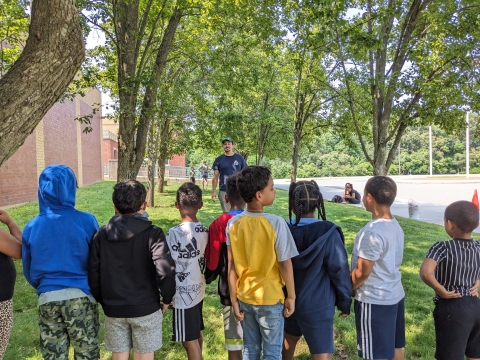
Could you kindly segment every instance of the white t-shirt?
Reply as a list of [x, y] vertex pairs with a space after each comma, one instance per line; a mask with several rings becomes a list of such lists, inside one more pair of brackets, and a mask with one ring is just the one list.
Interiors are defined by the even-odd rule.
[[206, 284], [203, 272], [205, 265], [205, 258], [204, 254], [208, 239], [208, 229], [199, 222], [184, 222], [170, 229], [167, 233], [166, 238], [172, 257], [175, 261], [176, 267], [176, 292], [173, 301], [173, 307], [180, 309], [185, 309], [193, 307], [202, 301], [204, 297]]
[[405, 295], [401, 280], [401, 275], [399, 271], [403, 259], [404, 239], [404, 234], [402, 229], [396, 219], [374, 219], [369, 222], [356, 236], [352, 253], [351, 270], [355, 269], [357, 265], [358, 257], [376, 262], [371, 273], [363, 285], [356, 290], [355, 299], [361, 302], [380, 305], [393, 305], [399, 302]]

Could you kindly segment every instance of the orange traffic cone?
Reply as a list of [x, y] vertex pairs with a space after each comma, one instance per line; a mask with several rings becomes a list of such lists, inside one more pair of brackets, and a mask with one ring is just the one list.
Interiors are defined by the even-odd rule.
[[472, 200], [472, 202], [480, 211], [480, 208], [478, 196], [477, 190], [475, 188]]

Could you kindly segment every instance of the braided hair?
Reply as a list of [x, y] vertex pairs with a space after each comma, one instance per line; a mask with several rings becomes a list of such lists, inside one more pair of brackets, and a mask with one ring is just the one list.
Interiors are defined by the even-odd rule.
[[314, 180], [308, 181], [291, 182], [289, 190], [289, 219], [291, 224], [292, 212], [295, 214], [296, 220], [295, 226], [298, 224], [303, 214], [306, 214], [312, 212], [316, 209], [318, 210], [318, 219], [326, 220], [326, 218], [323, 197], [318, 185]]

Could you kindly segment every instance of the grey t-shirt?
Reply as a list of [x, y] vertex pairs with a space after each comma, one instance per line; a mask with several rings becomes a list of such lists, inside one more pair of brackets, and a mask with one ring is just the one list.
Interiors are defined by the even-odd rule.
[[357, 267], [358, 257], [376, 262], [371, 273], [363, 285], [356, 290], [355, 299], [361, 302], [380, 305], [392, 305], [398, 303], [405, 295], [401, 280], [401, 275], [399, 271], [403, 259], [404, 239], [404, 234], [402, 229], [396, 219], [374, 219], [369, 222], [356, 236], [352, 253], [351, 268], [352, 270]]

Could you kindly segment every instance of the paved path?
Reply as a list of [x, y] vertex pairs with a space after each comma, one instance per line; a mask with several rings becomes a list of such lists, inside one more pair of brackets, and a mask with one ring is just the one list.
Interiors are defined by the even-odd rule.
[[[408, 217], [408, 203], [409, 199], [413, 200], [419, 205], [420, 217], [420, 221], [441, 225], [443, 225], [443, 216], [446, 206], [451, 203], [458, 200], [466, 200], [471, 201], [475, 189], [480, 190], [480, 177], [472, 177], [469, 179], [460, 179], [453, 177], [444, 177], [406, 176], [391, 176], [397, 182], [397, 197], [392, 207], [392, 213], [396, 216]], [[335, 195], [342, 195], [345, 182], [351, 182], [354, 188], [363, 195], [363, 191], [365, 184], [369, 177], [328, 177], [326, 178], [314, 178], [320, 188], [325, 200], [330, 200]], [[290, 181], [285, 179], [276, 179], [274, 182], [277, 188], [288, 190]], [[480, 233], [480, 227], [475, 230], [476, 233]]]

